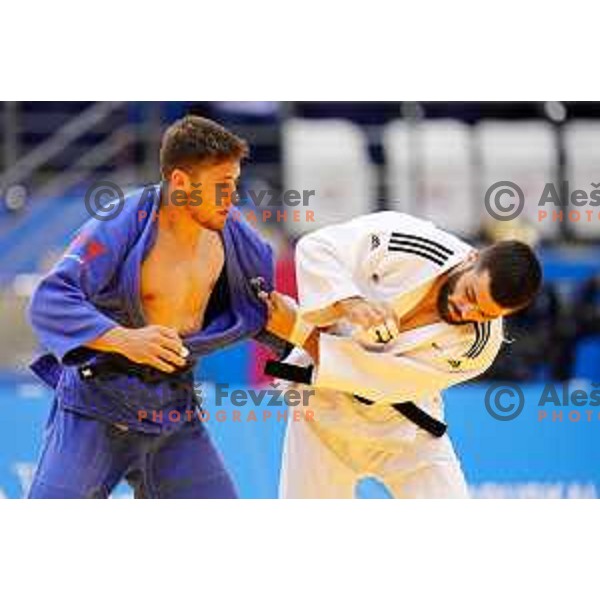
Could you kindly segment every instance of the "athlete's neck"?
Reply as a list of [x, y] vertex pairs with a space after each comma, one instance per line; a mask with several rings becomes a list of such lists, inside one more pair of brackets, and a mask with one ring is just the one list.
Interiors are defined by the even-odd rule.
[[176, 206], [167, 202], [161, 206], [158, 215], [158, 225], [159, 229], [169, 234], [177, 245], [188, 250], [194, 250], [198, 245], [202, 237], [208, 230], [191, 217], [184, 206]]

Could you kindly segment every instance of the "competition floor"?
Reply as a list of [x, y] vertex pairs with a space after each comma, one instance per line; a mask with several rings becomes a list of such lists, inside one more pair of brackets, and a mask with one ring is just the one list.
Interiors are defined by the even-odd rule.
[[[568, 415], [572, 407], [563, 409], [563, 421], [540, 420], [538, 401], [543, 385], [524, 386], [526, 402], [522, 413], [515, 420], [502, 422], [491, 418], [484, 401], [487, 386], [474, 384], [449, 390], [446, 395], [446, 411], [452, 437], [474, 497], [597, 497], [600, 493], [600, 408], [586, 407], [593, 412], [591, 421], [587, 421], [582, 409], [582, 418], [577, 422], [570, 421]], [[206, 386], [206, 408], [211, 415], [207, 424], [234, 478], [240, 494], [246, 498], [276, 498], [284, 427], [283, 419], [267, 418], [252, 403], [240, 408], [223, 403], [224, 420], [217, 420], [213, 386]], [[32, 379], [2, 375], [0, 379], [0, 497], [17, 498], [22, 497], [30, 482], [38, 451], [51, 397], [50, 391]], [[363, 480], [357, 488], [357, 496], [363, 498], [388, 498], [387, 491], [377, 481]], [[129, 497], [128, 486], [119, 486], [114, 497]], [[239, 421], [233, 422], [233, 409], [240, 411]], [[254, 409], [256, 420], [249, 414]]]

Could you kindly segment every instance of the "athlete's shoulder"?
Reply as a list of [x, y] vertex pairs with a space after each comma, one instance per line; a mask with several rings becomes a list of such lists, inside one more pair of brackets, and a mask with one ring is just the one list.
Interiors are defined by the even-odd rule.
[[447, 246], [463, 249], [473, 249], [470, 245], [456, 235], [437, 226], [434, 222], [414, 216], [403, 212], [386, 210], [371, 213], [354, 218], [347, 223], [358, 225], [384, 233], [408, 236], [416, 236], [440, 243], [444, 243]]
[[125, 249], [137, 240], [140, 234], [152, 221], [158, 206], [160, 196], [155, 186], [148, 186], [130, 191], [126, 193], [116, 186], [102, 188], [98, 187], [89, 189], [84, 199], [85, 208], [88, 218], [76, 231], [66, 253], [73, 254], [74, 248], [86, 249], [89, 244], [93, 248], [100, 248], [113, 249], [117, 255], [119, 249]]
[[395, 211], [383, 211], [369, 215], [361, 222], [364, 232], [369, 234], [371, 251], [378, 250], [381, 260], [388, 260], [400, 259], [405, 266], [407, 259], [411, 259], [415, 266], [421, 265], [429, 267], [436, 273], [441, 269], [447, 269], [461, 262], [473, 248], [456, 236], [436, 226], [433, 222]]
[[241, 212], [236, 208], [231, 208], [225, 227], [227, 232], [236, 245], [244, 249], [244, 253], [249, 253], [257, 255], [261, 257], [272, 254], [272, 250], [270, 245], [257, 230], [257, 229], [248, 223]]
[[382, 210], [357, 216], [347, 221], [348, 223], [365, 225], [366, 226], [381, 226], [386, 228], [393, 227], [425, 228], [436, 227], [432, 222], [399, 211], [387, 210]]

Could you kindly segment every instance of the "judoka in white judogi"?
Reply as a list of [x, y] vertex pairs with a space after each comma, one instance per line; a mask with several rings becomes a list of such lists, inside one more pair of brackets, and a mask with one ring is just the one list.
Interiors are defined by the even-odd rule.
[[[468, 496], [465, 480], [448, 435], [436, 438], [400, 414], [391, 406], [395, 403], [410, 401], [436, 419], [443, 420], [442, 391], [450, 386], [477, 377], [491, 365], [502, 343], [502, 317], [485, 322], [454, 325], [441, 321], [401, 332], [391, 343], [364, 346], [343, 321], [333, 324], [320, 334], [319, 360], [311, 386], [316, 393], [310, 398], [315, 420], [289, 423], [286, 435], [279, 495], [289, 498], [349, 498], [354, 496], [356, 484], [364, 477], [376, 477], [384, 483], [394, 497], [452, 498]], [[399, 321], [425, 297], [438, 277], [466, 260], [474, 249], [453, 235], [439, 229], [433, 224], [398, 212], [380, 212], [324, 228], [301, 239], [296, 248], [296, 262], [300, 309], [305, 321], [322, 327], [327, 324], [328, 308], [340, 300], [355, 296], [390, 303]], [[286, 362], [303, 365], [310, 364], [311, 358], [301, 350], [295, 350]], [[364, 405], [356, 396], [375, 401], [372, 405]]]

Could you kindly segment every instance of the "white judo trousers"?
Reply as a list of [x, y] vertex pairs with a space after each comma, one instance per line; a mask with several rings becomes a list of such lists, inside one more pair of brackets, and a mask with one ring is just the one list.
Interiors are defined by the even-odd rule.
[[[325, 390], [318, 390], [310, 399], [310, 408], [314, 413], [314, 421], [289, 421], [285, 437], [279, 495], [283, 498], [322, 498], [339, 499], [354, 498], [357, 484], [365, 477], [374, 477], [384, 484], [394, 498], [468, 498], [467, 488], [460, 464], [448, 435], [438, 438], [419, 428], [389, 406], [365, 406], [348, 394]], [[427, 403], [420, 403], [420, 407], [439, 420], [443, 420], [442, 400], [437, 397]]]
[[[430, 223], [397, 212], [383, 212], [364, 216], [342, 224], [326, 227], [301, 239], [295, 250], [300, 310], [306, 321], [320, 328], [319, 359], [311, 385], [310, 409], [314, 412], [314, 420], [289, 422], [286, 432], [280, 482], [280, 496], [284, 498], [353, 498], [358, 481], [365, 477], [376, 477], [397, 498], [467, 498], [467, 488], [461, 468], [448, 434], [438, 439], [397, 412], [391, 404], [410, 401], [436, 419], [444, 421], [442, 391], [450, 386], [477, 377], [492, 364], [502, 341], [502, 318], [483, 324], [452, 325], [440, 322], [403, 332], [390, 344], [367, 347], [355, 339], [345, 324], [330, 320], [332, 303], [353, 296], [390, 303], [399, 319], [413, 309], [427, 293], [439, 275], [464, 261], [473, 248]], [[304, 365], [310, 360], [304, 352], [295, 350], [286, 362]], [[375, 402], [367, 406], [356, 399], [355, 394]]]

